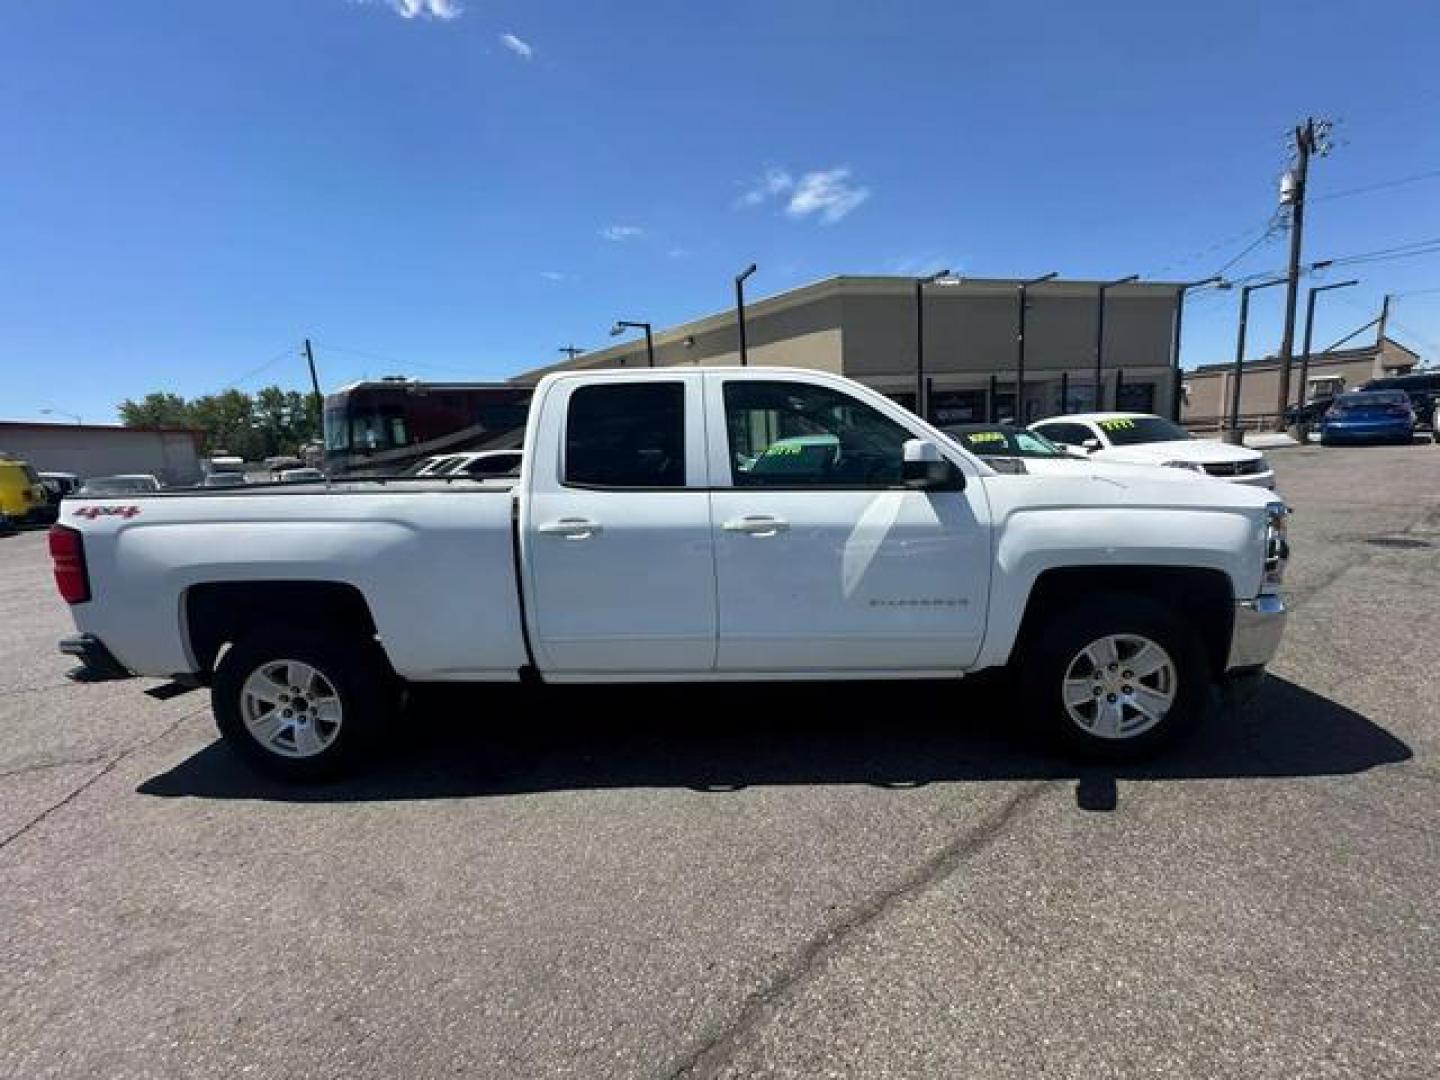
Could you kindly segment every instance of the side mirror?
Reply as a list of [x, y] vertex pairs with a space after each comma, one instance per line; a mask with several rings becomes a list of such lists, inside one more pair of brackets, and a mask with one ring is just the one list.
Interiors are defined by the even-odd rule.
[[1091, 437], [1082, 442], [1082, 448], [1088, 453], [1094, 453], [1102, 448], [1102, 442], [1097, 438]]
[[963, 489], [965, 482], [964, 474], [954, 467], [943, 455], [934, 443], [921, 439], [910, 439], [903, 444], [902, 480], [906, 486], [920, 490], [952, 487], [958, 489]]

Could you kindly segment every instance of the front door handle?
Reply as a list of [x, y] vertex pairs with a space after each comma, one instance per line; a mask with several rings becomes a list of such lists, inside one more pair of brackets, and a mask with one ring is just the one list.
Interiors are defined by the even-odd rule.
[[564, 518], [553, 521], [542, 523], [536, 527], [540, 534], [560, 536], [570, 540], [581, 540], [589, 538], [602, 532], [602, 526], [597, 522], [583, 518]]
[[723, 530], [761, 537], [774, 536], [789, 529], [789, 523], [783, 519], [773, 515], [755, 514], [731, 519], [724, 522], [722, 526]]

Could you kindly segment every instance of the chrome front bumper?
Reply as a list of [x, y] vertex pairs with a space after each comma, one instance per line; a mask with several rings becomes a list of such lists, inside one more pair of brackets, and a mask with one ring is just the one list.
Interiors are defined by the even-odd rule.
[[1230, 650], [1226, 670], [1233, 671], [1262, 667], [1271, 661], [1278, 650], [1288, 612], [1281, 597], [1272, 593], [1236, 603]]

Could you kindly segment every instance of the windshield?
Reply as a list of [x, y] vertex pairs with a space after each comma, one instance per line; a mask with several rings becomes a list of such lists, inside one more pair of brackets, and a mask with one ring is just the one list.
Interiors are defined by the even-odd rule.
[[1156, 416], [1137, 416], [1103, 419], [1095, 422], [1113, 445], [1121, 446], [1151, 443], [1191, 440], [1193, 436], [1183, 428], [1169, 420]]
[[1349, 394], [1338, 397], [1332, 404], [1332, 408], [1342, 411], [1361, 409], [1373, 409], [1409, 405], [1408, 395], [1401, 391], [1380, 391]]
[[1033, 458], [1070, 458], [1069, 454], [1043, 436], [1037, 433], [1004, 425], [985, 426], [955, 426], [942, 429], [958, 441], [964, 448], [980, 457], [995, 456]]

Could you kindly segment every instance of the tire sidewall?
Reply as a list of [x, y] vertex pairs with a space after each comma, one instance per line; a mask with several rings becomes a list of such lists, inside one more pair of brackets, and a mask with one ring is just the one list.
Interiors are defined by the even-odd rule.
[[[311, 781], [331, 779], [351, 769], [372, 752], [389, 713], [387, 703], [395, 698], [381, 672], [383, 661], [374, 646], [339, 632], [271, 626], [257, 629], [227, 651], [216, 670], [212, 685], [212, 708], [220, 734], [248, 762], [266, 774], [288, 780]], [[249, 731], [244, 720], [242, 701], [244, 683], [259, 666], [280, 659], [298, 660], [315, 668], [331, 683], [340, 698], [343, 718], [336, 739], [318, 755], [306, 758], [288, 758], [266, 749]]]
[[[1075, 600], [1073, 609], [1057, 616], [1041, 630], [1022, 662], [1020, 692], [1026, 718], [1064, 752], [1095, 760], [1125, 760], [1145, 756], [1188, 732], [1203, 713], [1211, 681], [1204, 651], [1195, 632], [1166, 607], [1139, 595], [1105, 594]], [[1141, 733], [1127, 739], [1106, 739], [1088, 733], [1069, 716], [1062, 698], [1063, 679], [1071, 662], [1082, 649], [1103, 636], [1130, 633], [1148, 638], [1165, 649], [1176, 667], [1177, 691], [1174, 702], [1162, 721]]]

